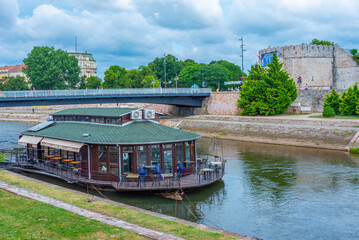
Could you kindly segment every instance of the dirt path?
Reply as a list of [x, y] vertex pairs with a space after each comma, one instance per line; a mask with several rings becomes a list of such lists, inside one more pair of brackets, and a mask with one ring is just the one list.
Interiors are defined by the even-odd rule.
[[161, 239], [165, 240], [169, 239], [172, 240], [183, 239], [183, 238], [170, 234], [160, 232], [142, 227], [122, 220], [99, 213], [85, 209], [54, 199], [32, 191], [9, 184], [3, 181], [0, 181], [0, 188], [18, 195], [55, 206], [63, 209], [86, 217], [92, 219], [114, 226], [122, 228], [133, 232], [145, 237], [152, 239]]

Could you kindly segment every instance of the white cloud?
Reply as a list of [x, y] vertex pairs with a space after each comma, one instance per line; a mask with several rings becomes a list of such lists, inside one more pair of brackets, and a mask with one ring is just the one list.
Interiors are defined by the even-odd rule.
[[146, 19], [162, 27], [173, 29], [197, 29], [202, 28], [216, 24], [220, 21], [222, 16], [222, 10], [218, 0], [198, 0], [194, 1], [190, 0], [150, 0], [144, 1], [138, 0], [134, 1], [136, 8]]
[[274, 46], [292, 44], [308, 43], [314, 38], [333, 41], [346, 48], [359, 48], [359, 7], [354, 0], [317, 0], [313, 1], [269, 0], [265, 1], [253, 0], [191, 0], [75, 0], [38, 0], [30, 1], [24, 0], [12, 1], [0, 0], [0, 27], [2, 31], [0, 38], [0, 65], [20, 63], [33, 46], [45, 45], [70, 51], [74, 51], [74, 35], [78, 40], [78, 51], [87, 51], [93, 53], [98, 65], [100, 77], [109, 66], [116, 64], [128, 68], [146, 64], [165, 53], [172, 54], [183, 60], [188, 58], [207, 63], [213, 60], [227, 60], [241, 65], [239, 37], [244, 36], [245, 52], [245, 70], [257, 60], [256, 56], [259, 50], [270, 45]]

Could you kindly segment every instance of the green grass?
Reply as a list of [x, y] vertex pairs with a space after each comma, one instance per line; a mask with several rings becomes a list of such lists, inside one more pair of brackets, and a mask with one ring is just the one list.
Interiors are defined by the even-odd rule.
[[0, 191], [0, 239], [147, 239], [143, 237], [124, 229], [102, 223], [98, 221], [90, 219], [48, 204], [32, 200], [1, 190]]
[[140, 225], [144, 227], [156, 230], [161, 232], [165, 232], [177, 235], [187, 239], [204, 239], [208, 240], [215, 239], [236, 239], [219, 233], [217, 233], [208, 231], [196, 228], [196, 227], [173, 221], [154, 216], [133, 210], [103, 202], [101, 201], [87, 202], [88, 196], [78, 194], [65, 190], [55, 188], [39, 183], [27, 180], [23, 178], [4, 172], [0, 170], [0, 179], [9, 183], [15, 185], [31, 190], [56, 199], [90, 210], [99, 212], [107, 215], [116, 217], [132, 223]]
[[[359, 116], [355, 115], [347, 116], [341, 115], [337, 115], [333, 117], [328, 118], [331, 119], [355, 119], [359, 120]], [[323, 118], [328, 119], [325, 117], [322, 116], [324, 115], [312, 115], [314, 116], [309, 116], [309, 118]]]
[[355, 147], [357, 148], [350, 148], [349, 151], [350, 153], [359, 154], [359, 147]]

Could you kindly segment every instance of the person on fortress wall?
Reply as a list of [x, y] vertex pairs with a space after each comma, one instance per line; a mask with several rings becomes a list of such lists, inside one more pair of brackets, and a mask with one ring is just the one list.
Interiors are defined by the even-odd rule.
[[308, 90], [309, 88], [308, 84], [305, 85], [305, 90]]

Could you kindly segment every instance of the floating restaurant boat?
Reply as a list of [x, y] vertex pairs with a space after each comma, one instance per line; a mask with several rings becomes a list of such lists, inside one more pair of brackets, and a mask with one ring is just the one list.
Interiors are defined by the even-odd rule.
[[35, 126], [22, 133], [18, 143], [26, 147], [26, 156], [16, 160], [22, 167], [33, 171], [58, 177], [68, 181], [84, 185], [95, 185], [103, 190], [130, 191], [170, 190], [196, 188], [208, 185], [222, 178], [224, 174], [225, 161], [217, 156], [197, 154], [196, 142], [202, 135], [159, 124], [161, 113], [146, 109], [116, 108], [76, 108], [64, 110], [51, 114], [51, 119]]

